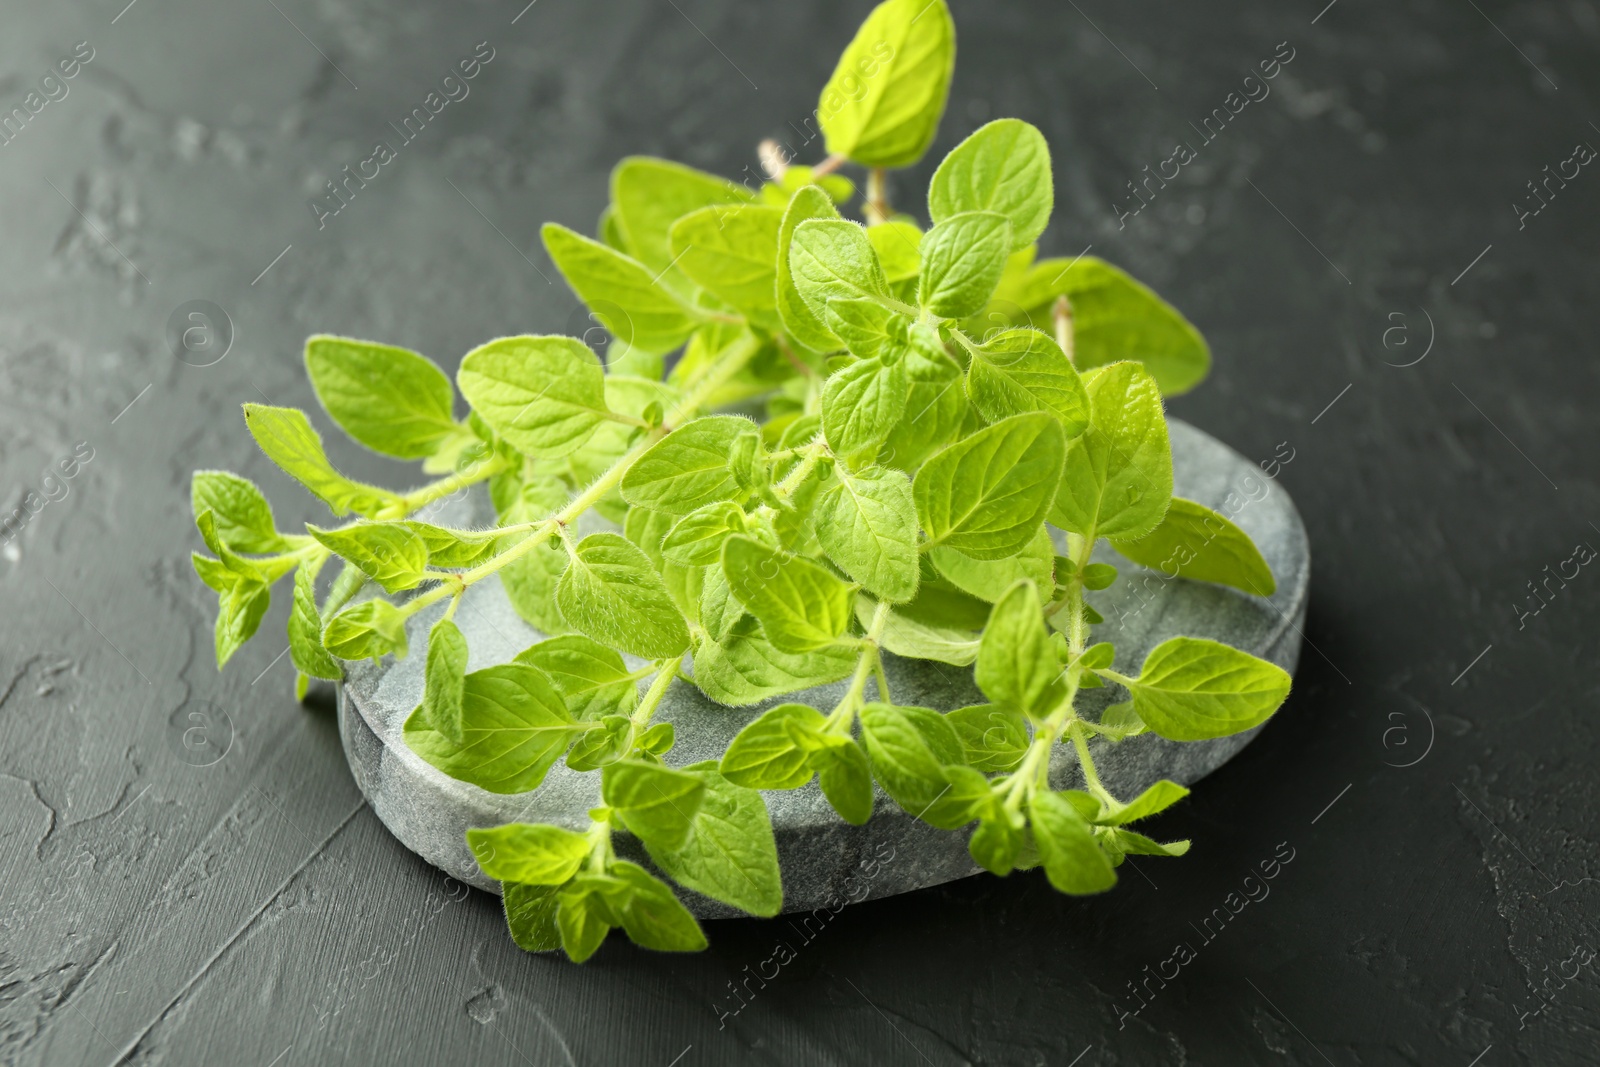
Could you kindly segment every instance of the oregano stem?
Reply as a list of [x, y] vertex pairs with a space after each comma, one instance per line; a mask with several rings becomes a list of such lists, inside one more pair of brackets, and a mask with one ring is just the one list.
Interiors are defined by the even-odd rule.
[[641, 727], [647, 724], [664, 698], [677, 674], [677, 660], [670, 660], [657, 661], [657, 673], [646, 693], [635, 710], [631, 718], [636, 727]]
[[402, 518], [430, 503], [448, 496], [462, 489], [486, 480], [507, 468], [506, 457], [495, 454], [472, 465], [470, 469], [452, 474], [402, 496], [404, 510], [393, 518]]

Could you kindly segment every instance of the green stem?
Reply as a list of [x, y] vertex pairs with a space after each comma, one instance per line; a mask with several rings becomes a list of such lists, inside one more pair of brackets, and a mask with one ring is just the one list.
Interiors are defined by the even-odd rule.
[[592, 822], [588, 832], [591, 843], [590, 853], [586, 865], [588, 872], [599, 875], [604, 873], [612, 858], [611, 829], [609, 819], [597, 819]]
[[647, 724], [664, 698], [677, 674], [677, 660], [666, 659], [656, 663], [657, 675], [632, 715], [632, 719], [636, 729]]
[[856, 710], [861, 706], [867, 679], [875, 675], [879, 678], [880, 699], [885, 701], [889, 699], [887, 682], [882, 673], [878, 640], [888, 621], [891, 605], [884, 600], [877, 604], [866, 634], [861, 640], [861, 649], [849, 688], [828, 717], [825, 729], [848, 734], [853, 725]]
[[1101, 801], [1106, 808], [1114, 810], [1123, 806], [1104, 787], [1099, 778], [1089, 748], [1086, 724], [1080, 720], [1071, 723], [1068, 728], [1068, 733], [1075, 748], [1083, 771], [1086, 784], [1091, 794]]
[[820, 434], [803, 448], [804, 454], [799, 464], [773, 489], [779, 497], [786, 499], [798, 488], [821, 461], [823, 457], [830, 453], [828, 447]]
[[470, 469], [452, 474], [402, 496], [404, 511], [389, 518], [403, 518], [424, 506], [474, 484], [484, 481], [507, 468], [507, 461], [503, 456], [496, 454], [473, 465]]

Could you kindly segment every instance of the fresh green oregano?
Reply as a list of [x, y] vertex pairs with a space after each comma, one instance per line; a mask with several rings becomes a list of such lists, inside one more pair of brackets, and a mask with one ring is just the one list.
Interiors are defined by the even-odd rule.
[[[513, 824], [468, 832], [477, 863], [503, 887], [506, 920], [517, 945], [587, 959], [615, 927], [648, 949], [696, 951], [706, 939], [673, 884], [762, 917], [783, 909], [777, 848], [763, 792], [817, 784], [841, 819], [865, 824], [881, 793], [930, 826], [968, 833], [973, 862], [998, 875], [1036, 866], [1065, 894], [1107, 890], [1126, 854], [1182, 855], [1189, 842], [1160, 843], [1126, 828], [1188, 795], [1167, 780], [1123, 801], [1100, 783], [1091, 748], [1148, 733], [1180, 742], [1225, 736], [1261, 725], [1285, 700], [1291, 680], [1279, 667], [1213, 640], [1176, 636], [1155, 647], [1136, 671], [1091, 630], [1101, 620], [1084, 597], [1119, 577], [1090, 554], [1103, 539], [1129, 560], [1176, 576], [1270, 595], [1274, 577], [1246, 533], [1207, 507], [1175, 497], [1163, 398], [1194, 386], [1210, 365], [1204, 340], [1180, 314], [1126, 274], [1096, 260], [1035, 260], [1054, 203], [1050, 150], [1040, 131], [1016, 118], [989, 122], [952, 150], [933, 173], [925, 222], [889, 208], [884, 169], [918, 163], [936, 136], [954, 66], [955, 30], [944, 0], [886, 0], [866, 20], [823, 91], [818, 110], [831, 157], [815, 168], [772, 163], [769, 183], [753, 190], [663, 159], [629, 158], [617, 166], [596, 238], [550, 223], [542, 235], [555, 266], [613, 336], [606, 364], [576, 338], [534, 335], [498, 338], [464, 355], [454, 381], [423, 355], [386, 345], [317, 334], [305, 346], [307, 373], [328, 416], [358, 443], [442, 477], [406, 493], [357, 482], [335, 470], [303, 411], [245, 404], [246, 425], [266, 455], [345, 521], [282, 533], [258, 488], [230, 472], [197, 471], [191, 495], [205, 547], [194, 567], [220, 599], [215, 639], [219, 667], [259, 628], [276, 582], [293, 573], [289, 647], [301, 696], [310, 678], [338, 679], [342, 661], [408, 654], [408, 621], [427, 611], [424, 694], [404, 726], [405, 744], [440, 772], [497, 794], [532, 792], [556, 764], [598, 777], [601, 800], [584, 825]], [[849, 685], [832, 709], [781, 702], [747, 724], [718, 760], [673, 766], [674, 726], [652, 720], [673, 685], [693, 685], [722, 705], [747, 706], [843, 678]], [[468, 588], [493, 577], [543, 639], [507, 663], [475, 669], [455, 612]], [[883, 652], [968, 668], [989, 703], [944, 712], [895, 702], [882, 665]], [[499, 518], [491, 529], [452, 529], [413, 518], [423, 507], [483, 484]], [[1054, 790], [1047, 772], [1059, 744], [1077, 756], [1086, 789]], [[847, 162], [867, 167], [864, 225], [844, 216], [855, 186], [831, 172]], [[1078, 704], [1080, 691], [1112, 685], [1128, 695], [1092, 721]], [[617, 833], [638, 841], [654, 869], [618, 857]], [[471, 412], [457, 420], [457, 388]]]

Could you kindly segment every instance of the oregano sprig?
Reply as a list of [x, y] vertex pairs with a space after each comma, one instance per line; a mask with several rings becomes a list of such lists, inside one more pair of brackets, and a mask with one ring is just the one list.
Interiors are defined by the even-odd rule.
[[[1156, 646], [1136, 669], [1093, 633], [1102, 620], [1086, 597], [1119, 577], [1092, 553], [1106, 541], [1129, 561], [1262, 596], [1274, 578], [1249, 537], [1220, 514], [1174, 495], [1163, 399], [1198, 383], [1210, 363], [1204, 340], [1179, 313], [1118, 269], [1094, 259], [1036, 260], [1054, 203], [1050, 150], [1040, 130], [1009, 117], [978, 128], [939, 163], [927, 194], [927, 224], [890, 207], [888, 170], [916, 164], [935, 139], [953, 69], [954, 27], [943, 0], [886, 0], [867, 18], [822, 93], [818, 110], [830, 157], [809, 168], [764, 150], [772, 180], [753, 190], [669, 161], [635, 157], [619, 163], [595, 237], [552, 223], [542, 233], [553, 263], [612, 337], [604, 362], [581, 340], [547, 334], [497, 338], [464, 355], [454, 381], [424, 355], [387, 345], [318, 334], [305, 347], [307, 374], [328, 416], [356, 442], [440, 477], [406, 493], [360, 483], [337, 471], [305, 412], [248, 403], [245, 423], [264, 453], [343, 520], [281, 532], [261, 491], [229, 472], [197, 471], [191, 495], [208, 555], [194, 554], [197, 573], [220, 596], [215, 645], [219, 667], [257, 630], [277, 580], [294, 575], [288, 638], [301, 696], [309, 678], [339, 679], [341, 660], [405, 655], [427, 617], [424, 693], [404, 727], [405, 744], [441, 772], [493, 793], [531, 793], [556, 764], [598, 777], [601, 801], [581, 827], [519, 823], [467, 833], [483, 872], [501, 883], [508, 925], [519, 946], [587, 959], [616, 927], [644, 947], [681, 952], [705, 947], [704, 935], [673, 884], [762, 917], [783, 908], [777, 850], [763, 792], [817, 785], [842, 820], [863, 825], [885, 801], [942, 830], [967, 829], [973, 862], [998, 875], [1038, 866], [1062, 893], [1103, 892], [1126, 854], [1180, 856], [1189, 842], [1161, 843], [1128, 828], [1188, 795], [1171, 781], [1119, 799], [1097, 774], [1094, 748], [1151, 733], [1176, 741], [1206, 740], [1257, 727], [1284, 701], [1291, 683], [1281, 668], [1212, 640], [1179, 635]], [[747, 723], [718, 760], [673, 766], [674, 725], [653, 720], [674, 686], [693, 685], [723, 705], [747, 706], [848, 678], [833, 708], [782, 702]], [[469, 640], [456, 615], [467, 589], [493, 577], [542, 639], [508, 662], [468, 672]], [[969, 667], [988, 703], [945, 711], [894, 703], [885, 654]], [[497, 521], [488, 529], [455, 529], [416, 517], [431, 504], [474, 487], [489, 494]], [[1063, 747], [1078, 762], [1084, 789], [1057, 789], [1049, 768]], [[857, 187], [833, 172], [846, 163], [866, 167], [860, 223], [844, 216]], [[1128, 698], [1090, 718], [1080, 693], [1117, 686]], [[616, 856], [617, 833], [640, 841], [654, 870]]]

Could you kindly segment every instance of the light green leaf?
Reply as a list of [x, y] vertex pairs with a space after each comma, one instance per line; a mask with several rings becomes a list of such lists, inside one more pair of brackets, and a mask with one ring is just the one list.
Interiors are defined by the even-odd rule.
[[501, 534], [494, 530], [475, 531], [445, 528], [419, 521], [407, 520], [400, 524], [422, 539], [427, 551], [427, 561], [429, 565], [442, 568], [470, 568], [489, 559], [520, 541], [525, 534]]
[[351, 480], [338, 473], [327, 459], [319, 436], [303, 412], [293, 409], [246, 403], [243, 407], [247, 426], [258, 445], [273, 462], [329, 506], [338, 515], [354, 512], [370, 518], [387, 508], [403, 506], [400, 498], [390, 491]]
[[674, 276], [669, 269], [674, 253], [670, 246], [670, 228], [675, 221], [692, 212], [713, 205], [746, 203], [754, 199], [749, 191], [722, 178], [667, 160], [633, 155], [620, 161], [612, 171], [610, 183], [613, 217], [629, 253], [650, 269], [651, 275], [663, 271], [663, 281]]
[[1177, 857], [1184, 855], [1189, 851], [1191, 843], [1188, 839], [1169, 843], [1159, 843], [1145, 836], [1129, 830], [1119, 828], [1107, 832], [1105, 844], [1116, 855], [1132, 854]]
[[954, 440], [962, 426], [968, 410], [961, 369], [944, 352], [936, 334], [915, 326], [910, 332], [911, 348], [903, 359], [910, 387], [904, 414], [892, 430], [879, 455], [879, 463], [912, 472], [935, 451]]
[[809, 762], [810, 749], [800, 742], [821, 736], [825, 721], [821, 713], [805, 704], [780, 704], [746, 725], [735, 737], [721, 759], [720, 772], [730, 782], [752, 789], [791, 790], [806, 784], [815, 773]]
[[599, 726], [593, 726], [580, 736], [565, 756], [565, 762], [570, 769], [581, 772], [592, 771], [628, 756], [632, 750], [634, 741], [634, 725], [627, 715], [609, 714], [601, 717]]
[[214, 641], [217, 664], [219, 671], [236, 651], [254, 635], [270, 604], [270, 592], [267, 584], [242, 578], [229, 589], [219, 595], [219, 613], [214, 628]]
[[212, 512], [218, 537], [227, 546], [237, 552], [256, 553], [282, 552], [288, 549], [288, 542], [276, 530], [270, 505], [258, 487], [243, 477], [224, 471], [199, 470], [194, 472], [191, 481], [192, 512], [197, 517], [208, 508]]
[[605, 713], [630, 714], [637, 701], [637, 687], [622, 658], [616, 651], [580, 634], [570, 634], [544, 640], [524, 650], [515, 657], [514, 662], [530, 664], [542, 670], [561, 694], [570, 713], [578, 720], [595, 719]]
[[738, 416], [718, 415], [694, 419], [662, 438], [629, 467], [621, 482], [621, 493], [629, 504], [675, 515], [685, 515], [707, 504], [736, 497], [740, 488], [728, 463], [737, 437], [759, 433], [752, 421]]
[[830, 376], [824, 386], [821, 401], [822, 425], [827, 442], [836, 454], [846, 455], [877, 446], [883, 442], [904, 413], [909, 389], [909, 383], [904, 359], [887, 366], [879, 359], [866, 359], [855, 363]]
[[921, 271], [921, 257], [919, 248], [923, 233], [915, 224], [900, 218], [867, 226], [867, 235], [877, 254], [888, 281], [892, 284], [916, 278]]
[[513, 447], [529, 455], [550, 459], [566, 455], [584, 445], [609, 415], [604, 389], [604, 376], [597, 358], [589, 347], [569, 336], [528, 336], [499, 338], [473, 350], [463, 358], [457, 377], [460, 389], [477, 414]]
[[720, 641], [703, 641], [696, 646], [694, 661], [694, 680], [710, 699], [723, 704], [737, 706], [748, 705], [783, 694], [839, 680], [850, 674], [857, 662], [857, 650], [846, 646], [836, 646], [804, 654], [787, 653], [776, 648], [764, 637], [754, 619], [748, 617]]
[[751, 204], [707, 207], [683, 216], [671, 225], [670, 242], [677, 269], [755, 324], [774, 332], [779, 326], [776, 302], [777, 259], [779, 234], [784, 212], [778, 208]]
[[921, 271], [919, 283], [919, 302], [924, 309], [941, 318], [965, 318], [984, 309], [999, 282], [1011, 249], [1011, 224], [1005, 215], [989, 211], [971, 211], [954, 215], [936, 225], [924, 235], [921, 244]]
[[1109, 859], [1096, 842], [1091, 828], [1074, 806], [1061, 793], [1041, 792], [1034, 795], [1030, 804], [1030, 814], [1034, 841], [1051, 885], [1061, 892], [1074, 895], [1098, 893], [1115, 885], [1116, 875]]
[[1010, 772], [1020, 765], [1031, 741], [1023, 716], [1015, 711], [988, 704], [958, 708], [946, 714], [946, 720], [952, 725], [961, 741], [965, 755], [964, 762], [981, 772]]
[[[974, 631], [927, 621], [904, 614], [899, 610], [892, 610], [879, 638], [880, 647], [896, 655], [917, 659], [933, 660], [958, 666], [969, 666], [975, 661], [979, 646], [979, 635]], [[857, 617], [863, 627], [869, 626], [876, 604], [865, 596], [858, 596], [856, 604]]]
[[831, 646], [845, 631], [849, 623], [855, 587], [844, 582], [819, 565], [740, 535], [730, 538], [723, 547], [723, 567], [733, 594], [761, 623], [768, 640], [778, 649], [799, 654]]
[[618, 861], [609, 867], [609, 873], [625, 882], [631, 891], [620, 914], [623, 928], [631, 940], [642, 947], [658, 951], [692, 952], [703, 950], [708, 944], [695, 918], [678, 900], [667, 885], [638, 866], [626, 861]]
[[1152, 377], [1137, 363], [1123, 362], [1103, 367], [1084, 375], [1093, 413], [1091, 427], [1068, 445], [1065, 468], [1050, 519], [1055, 525], [1080, 535], [1124, 539], [1143, 537], [1159, 526], [1172, 496], [1172, 459], [1160, 391]]
[[604, 645], [646, 658], [661, 659], [679, 655], [689, 648], [689, 634], [685, 623], [661, 579], [641, 549], [616, 533], [595, 533], [579, 542], [558, 582], [554, 596], [564, 619], [574, 628]]
[[681, 345], [699, 324], [701, 317], [656, 279], [656, 272], [641, 262], [554, 222], [545, 224], [540, 230], [547, 252], [572, 289], [620, 343], [650, 353], [666, 352]]
[[404, 725], [405, 742], [420, 757], [449, 776], [498, 794], [525, 793], [537, 787], [583, 727], [573, 721], [559, 692], [543, 672], [527, 664], [510, 663], [472, 672], [465, 677], [462, 711], [463, 742], [457, 745], [435, 729], [420, 709], [413, 712]]
[[862, 225], [844, 220], [811, 218], [800, 222], [793, 233], [789, 250], [789, 264], [792, 281], [802, 298], [816, 316], [823, 316], [829, 300], [888, 297], [888, 284], [871, 243]]
[[441, 619], [431, 627], [426, 655], [424, 696], [419, 709], [424, 718], [436, 731], [455, 744], [463, 744], [463, 709], [468, 651], [466, 640], [457, 625], [451, 619]]
[[1147, 727], [1137, 714], [1131, 700], [1110, 705], [1101, 714], [1097, 732], [1115, 742], [1146, 732]]
[[1117, 811], [1105, 815], [1096, 821], [1104, 824], [1120, 826], [1157, 814], [1189, 795], [1190, 791], [1180, 784], [1167, 780], [1159, 780]]
[[707, 567], [701, 587], [698, 608], [700, 622], [714, 642], [720, 641], [727, 637], [741, 620], [748, 617], [743, 605], [734, 596], [720, 562]]
[[1042, 599], [1047, 599], [1054, 586], [1052, 579], [1054, 547], [1046, 527], [1042, 527], [1020, 554], [1002, 560], [976, 560], [958, 551], [941, 546], [934, 548], [927, 554], [940, 573], [959, 589], [982, 600], [994, 602], [1016, 582], [1024, 579], [1032, 581], [1038, 586]]
[[935, 172], [928, 193], [929, 212], [935, 224], [968, 211], [993, 211], [1005, 214], [1012, 225], [1012, 249], [1022, 249], [1037, 240], [1046, 228], [1053, 205], [1053, 186], [1049, 148], [1043, 136], [1033, 125], [1010, 117], [986, 123], [948, 154]]
[[911, 323], [909, 319], [875, 300], [835, 298], [827, 302], [824, 316], [829, 328], [852, 354], [864, 360], [881, 358], [884, 363], [892, 363], [900, 358], [907, 344], [907, 331]]
[[419, 535], [400, 522], [363, 523], [340, 529], [325, 530], [308, 523], [306, 530], [328, 549], [353, 564], [391, 594], [414, 587], [424, 578], [429, 557], [428, 546]]
[[1047, 411], [1059, 418], [1069, 439], [1077, 437], [1089, 426], [1091, 415], [1089, 398], [1078, 372], [1053, 339], [1036, 329], [1005, 330], [976, 345], [966, 345], [971, 356], [966, 387], [974, 407], [989, 421], [997, 421], [1010, 415], [1033, 411]]
[[795, 285], [790, 267], [790, 256], [794, 230], [807, 219], [839, 219], [839, 214], [827, 194], [820, 187], [808, 186], [797, 191], [789, 202], [780, 226], [776, 268], [776, 295], [777, 305], [784, 330], [799, 344], [816, 351], [825, 352], [839, 348], [839, 341], [824, 325], [820, 313], [812, 309]]
[[1004, 818], [984, 819], [968, 840], [969, 853], [978, 864], [998, 876], [1004, 877], [1015, 868], [1024, 840], [1023, 832]]
[[1043, 413], [1032, 413], [1003, 419], [940, 451], [925, 462], [913, 482], [913, 493], [919, 520], [931, 544], [943, 544], [978, 559], [1001, 559], [1020, 553], [1037, 534], [1060, 479], [1065, 440], [1059, 421]]
[[550, 886], [558, 886], [568, 881], [578, 870], [591, 851], [591, 842], [587, 835], [546, 824], [511, 823], [488, 829], [467, 829], [466, 834], [467, 843], [484, 874], [498, 882]]
[[946, 101], [955, 58], [955, 28], [944, 0], [887, 0], [874, 9], [845, 50], [819, 98], [817, 113], [829, 154], [842, 154], [863, 165], [879, 167], [906, 167], [920, 159], [934, 139]]
[[355, 440], [380, 453], [402, 459], [421, 459], [434, 453], [443, 441], [458, 431], [453, 415], [453, 394], [449, 378], [432, 361], [407, 349], [318, 333], [307, 340], [304, 357], [307, 371], [320, 402], [337, 424]]
[[733, 534], [746, 532], [745, 512], [738, 505], [728, 501], [720, 501], [705, 505], [679, 520], [660, 543], [660, 550], [663, 558], [685, 566], [703, 566], [719, 562], [723, 543]]
[[1171, 397], [1190, 390], [1206, 376], [1210, 365], [1210, 351], [1202, 335], [1182, 314], [1143, 284], [1097, 257], [1081, 256], [1075, 259], [1046, 259], [1032, 265], [1014, 285], [1003, 285], [987, 313], [1015, 325], [1053, 331], [1052, 310], [1058, 296], [1067, 295], [1072, 307], [1075, 364], [1081, 371], [1129, 358], [1141, 362], [1155, 379], [1164, 394]]
[[879, 467], [869, 467], [853, 473], [837, 465], [834, 477], [817, 496], [813, 520], [813, 530], [829, 558], [875, 597], [893, 602], [909, 601], [916, 593], [919, 577], [917, 522], [910, 480], [901, 472]]
[[[616, 881], [602, 876], [580, 874], [558, 891], [555, 923], [559, 934], [561, 946], [573, 962], [582, 963], [596, 952], [612, 928], [608, 918], [616, 917], [599, 893], [594, 891], [597, 883], [604, 885]], [[619, 882], [618, 889], [626, 889]]]
[[852, 825], [864, 825], [870, 820], [874, 805], [873, 780], [867, 754], [860, 744], [844, 737], [842, 743], [822, 748], [814, 754], [813, 761], [819, 766], [819, 786], [825, 797], [839, 816]]
[[570, 632], [572, 627], [561, 614], [555, 600], [555, 594], [559, 581], [567, 566], [568, 557], [565, 550], [547, 541], [499, 568], [498, 574], [509, 601], [518, 614], [531, 625], [546, 635], [556, 635]]
[[1277, 588], [1270, 568], [1249, 536], [1219, 513], [1187, 499], [1173, 497], [1164, 518], [1154, 530], [1137, 540], [1113, 540], [1113, 547], [1129, 560], [1161, 571], [1164, 575], [1225, 584], [1259, 596], [1270, 596]]
[[687, 839], [680, 848], [667, 849], [647, 841], [645, 845], [656, 865], [681, 885], [756, 916], [771, 917], [781, 911], [783, 895], [775, 838], [765, 803], [758, 791], [733, 784], [720, 774], [713, 760], [684, 767], [683, 772], [699, 778], [706, 787]]
[[1290, 692], [1291, 676], [1276, 665], [1216, 641], [1189, 637], [1175, 637], [1161, 643], [1147, 655], [1138, 678], [1126, 683], [1138, 715], [1155, 733], [1171, 740], [1192, 741], [1232, 735], [1261, 724], [1276, 711]]
[[322, 622], [317, 608], [315, 596], [315, 583], [321, 564], [313, 564], [308, 561], [300, 564], [295, 573], [292, 605], [287, 630], [291, 661], [303, 675], [336, 681], [342, 677], [342, 670], [325, 649], [322, 642]]
[[707, 787], [706, 780], [693, 774], [640, 760], [622, 760], [606, 765], [602, 771], [602, 797], [624, 827], [645, 842], [667, 850], [683, 848]]
[[397, 658], [404, 658], [408, 650], [404, 616], [393, 605], [382, 599], [371, 599], [349, 606], [329, 619], [321, 637], [326, 650], [338, 659], [351, 660], [370, 658], [376, 661], [384, 654], [393, 653]]
[[983, 634], [974, 678], [990, 700], [1008, 709], [1038, 717], [1048, 715], [1066, 696], [1064, 674], [1044, 620], [1037, 589], [1029, 580], [1012, 585], [995, 605]]
[[953, 727], [937, 712], [925, 708], [901, 707], [876, 702], [865, 704], [860, 713], [861, 732], [875, 776], [892, 798], [908, 813], [920, 818], [925, 817], [951, 788], [945, 773], [946, 765], [959, 765], [965, 757], [961, 742]]
[[503, 908], [509, 931], [515, 943], [526, 952], [547, 952], [562, 948], [561, 936], [556, 924], [556, 915], [559, 902], [558, 887], [525, 885], [520, 883], [505, 883], [502, 887]]

